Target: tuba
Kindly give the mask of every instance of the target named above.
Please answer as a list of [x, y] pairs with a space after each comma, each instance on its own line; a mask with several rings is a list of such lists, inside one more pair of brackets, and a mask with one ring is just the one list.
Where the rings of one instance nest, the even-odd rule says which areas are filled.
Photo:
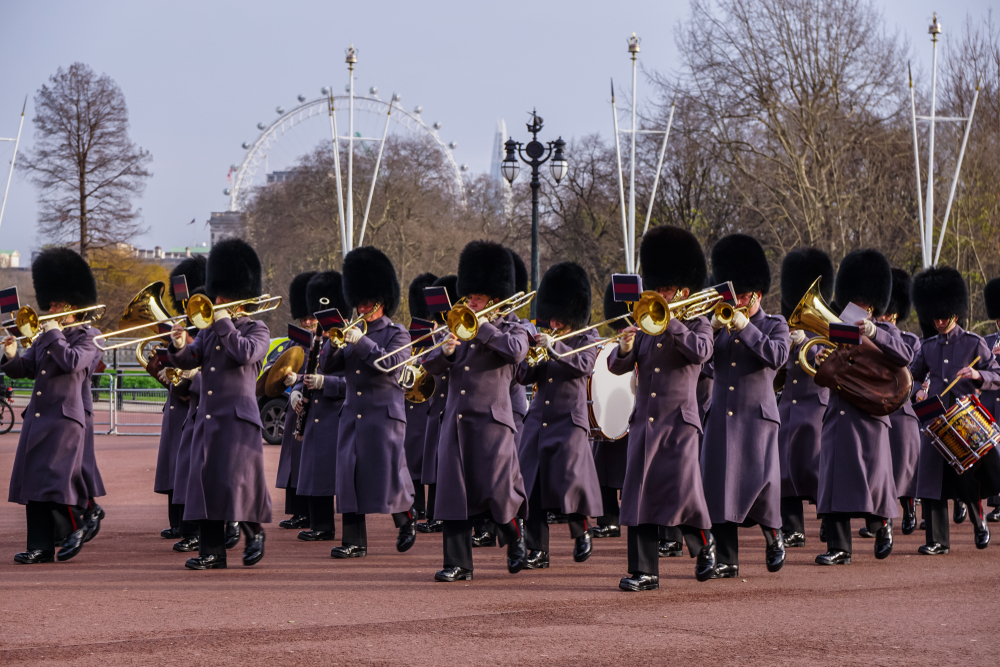
[[[839, 346], [829, 340], [830, 323], [842, 322], [824, 301], [819, 289], [820, 278], [816, 279], [788, 319], [789, 327], [812, 332], [817, 336], [803, 343], [798, 354], [799, 363], [805, 372], [814, 378], [818, 385], [836, 391], [844, 400], [870, 415], [884, 416], [896, 411], [909, 399], [912, 387], [912, 376], [908, 368], [894, 364], [868, 337], [863, 337], [860, 346]], [[816, 367], [809, 363], [808, 351], [819, 344], [830, 349], [817, 358]]]

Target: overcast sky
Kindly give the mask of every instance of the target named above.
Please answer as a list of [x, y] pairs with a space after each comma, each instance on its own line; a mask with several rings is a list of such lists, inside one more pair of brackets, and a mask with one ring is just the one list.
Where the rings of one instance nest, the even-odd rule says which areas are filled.
[[[169, 2], [24, 2], [0, 1], [0, 137], [14, 137], [24, 96], [29, 95], [21, 146], [30, 148], [33, 138], [33, 96], [58, 67], [81, 61], [118, 81], [129, 106], [132, 140], [152, 153], [152, 177], [139, 204], [150, 232], [136, 241], [142, 247], [192, 245], [207, 241], [209, 212], [226, 210], [229, 200], [223, 195], [229, 166], [243, 161], [242, 142], [257, 138], [256, 123], [275, 120], [275, 106], [294, 107], [296, 95], [318, 96], [320, 87], [332, 83], [339, 92], [347, 81], [343, 51], [352, 42], [360, 52], [355, 84], [363, 91], [376, 84], [384, 98], [396, 90], [408, 109], [420, 103], [426, 122], [440, 121], [442, 141], [457, 142], [454, 158], [473, 172], [488, 171], [497, 118], [506, 119], [509, 134], [524, 140], [526, 113], [535, 105], [546, 123], [541, 139], [578, 137], [595, 132], [610, 135], [609, 78], [625, 88], [631, 75], [625, 40], [635, 30], [642, 40], [641, 62], [647, 68], [670, 72], [677, 64], [674, 29], [687, 14], [687, 1], [639, 0], [621, 3], [585, 0], [484, 2], [431, 0], [420, 2]], [[957, 35], [966, 15], [984, 16], [991, 0], [885, 0], [886, 23], [909, 38], [919, 64], [928, 72], [931, 52], [926, 28], [935, 9], [941, 13], [945, 40]], [[35, 189], [22, 173], [15, 172], [0, 233], [0, 249], [18, 249], [24, 258], [45, 240], [37, 236]], [[0, 143], [0, 175], [6, 180], [12, 144]], [[650, 90], [640, 79], [639, 98]]]

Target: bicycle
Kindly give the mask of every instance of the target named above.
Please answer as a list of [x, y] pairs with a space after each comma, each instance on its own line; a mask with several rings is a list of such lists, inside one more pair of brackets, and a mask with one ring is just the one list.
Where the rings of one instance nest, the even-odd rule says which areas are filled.
[[0, 435], [10, 432], [14, 424], [14, 411], [12, 403], [13, 387], [0, 386]]

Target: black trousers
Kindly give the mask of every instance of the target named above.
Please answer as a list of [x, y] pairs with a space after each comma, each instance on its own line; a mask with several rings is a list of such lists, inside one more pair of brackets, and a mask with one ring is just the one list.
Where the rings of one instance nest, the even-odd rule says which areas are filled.
[[415, 495], [414, 494], [413, 508], [422, 513], [426, 514], [425, 490], [419, 479], [412, 479]]
[[[827, 547], [829, 551], [842, 551], [852, 553], [851, 515], [844, 513], [830, 513], [823, 516], [826, 528]], [[887, 519], [870, 514], [863, 517], [869, 532], [875, 533], [885, 525]]]
[[806, 497], [782, 497], [780, 503], [780, 509], [782, 521], [782, 532], [786, 534], [793, 533], [800, 533], [804, 534], [804, 503], [810, 499]]
[[308, 516], [309, 507], [307, 497], [301, 497], [297, 495], [296, 488], [290, 487], [285, 489], [285, 514], [292, 515], [299, 515]]
[[986, 500], [989, 507], [996, 508], [1000, 508], [1000, 496], [991, 496]]
[[335, 505], [334, 496], [307, 496], [309, 523], [311, 530], [316, 531], [326, 531], [335, 532]]
[[[739, 565], [738, 530], [742, 525], [732, 522], [724, 522], [712, 525], [712, 533], [715, 537], [717, 545], [717, 562], [722, 564]], [[777, 529], [761, 526], [768, 547], [777, 539]], [[753, 522], [749, 522], [744, 526], [753, 526]]]
[[[541, 486], [538, 479], [536, 479], [529, 499], [528, 510], [528, 517], [524, 522], [524, 530], [526, 546], [529, 550], [549, 552], [549, 526], [546, 519], [546, 514], [548, 510], [559, 512], [561, 507], [549, 508], [543, 507], [541, 496]], [[578, 513], [567, 514], [571, 538], [575, 539], [588, 531], [590, 527], [586, 516]]]
[[29, 501], [26, 506], [27, 536], [27, 542], [26, 547], [28, 551], [38, 550], [51, 554], [55, 552], [56, 545], [73, 532], [83, 527], [83, 507], [70, 506], [49, 501]]
[[[368, 548], [367, 540], [366, 515], [357, 513], [342, 513], [343, 530], [342, 541], [343, 546], [353, 545]], [[412, 514], [408, 512], [400, 512], [391, 514], [396, 527], [399, 528], [412, 520]]]
[[199, 547], [199, 555], [203, 556], [210, 555], [225, 555], [225, 521], [221, 520], [201, 520], [199, 523], [200, 534]]
[[436, 483], [427, 485], [428, 487], [427, 506], [426, 515], [428, 520], [433, 520], [436, 496]]
[[[948, 506], [948, 500], [922, 499], [923, 516], [926, 522], [925, 531], [926, 544], [939, 543], [950, 549], [950, 525], [951, 518]], [[973, 523], [979, 530], [983, 530], [985, 526], [981, 502], [969, 504], [969, 516]]]
[[682, 541], [683, 537], [680, 527], [674, 526], [659, 526], [658, 533], [658, 538], [660, 541], [675, 542], [679, 543]]
[[473, 525], [477, 522], [481, 524], [495, 526], [499, 536], [501, 544], [506, 544], [517, 540], [520, 536], [520, 527], [515, 519], [505, 524], [496, 524], [488, 514], [481, 514], [462, 520], [443, 520], [443, 562], [444, 568], [459, 567], [473, 571], [472, 540]]
[[600, 489], [604, 512], [602, 516], [597, 518], [597, 526], [615, 526], [619, 525], [620, 519], [620, 508], [618, 495], [619, 489], [605, 486], [601, 486]]
[[[659, 570], [658, 542], [661, 527], [655, 524], [641, 524], [637, 526], [628, 526], [627, 533], [628, 565], [628, 572], [633, 575], [644, 574], [658, 576]], [[700, 551], [712, 538], [712, 531], [684, 525], [668, 529], [668, 534], [678, 531], [688, 547], [689, 553], [692, 557], [697, 556]]]

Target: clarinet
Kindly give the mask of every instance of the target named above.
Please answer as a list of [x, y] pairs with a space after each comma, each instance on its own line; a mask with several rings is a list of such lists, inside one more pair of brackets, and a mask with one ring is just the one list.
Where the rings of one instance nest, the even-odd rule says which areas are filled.
[[[304, 387], [303, 393], [303, 397], [305, 401], [302, 411], [297, 414], [294, 432], [295, 440], [302, 441], [304, 436], [304, 431], [310, 407], [312, 403], [312, 398], [313, 390]], [[322, 336], [316, 336], [310, 349], [307, 364], [306, 374], [315, 374], [317, 368], [320, 351], [323, 339]]]

